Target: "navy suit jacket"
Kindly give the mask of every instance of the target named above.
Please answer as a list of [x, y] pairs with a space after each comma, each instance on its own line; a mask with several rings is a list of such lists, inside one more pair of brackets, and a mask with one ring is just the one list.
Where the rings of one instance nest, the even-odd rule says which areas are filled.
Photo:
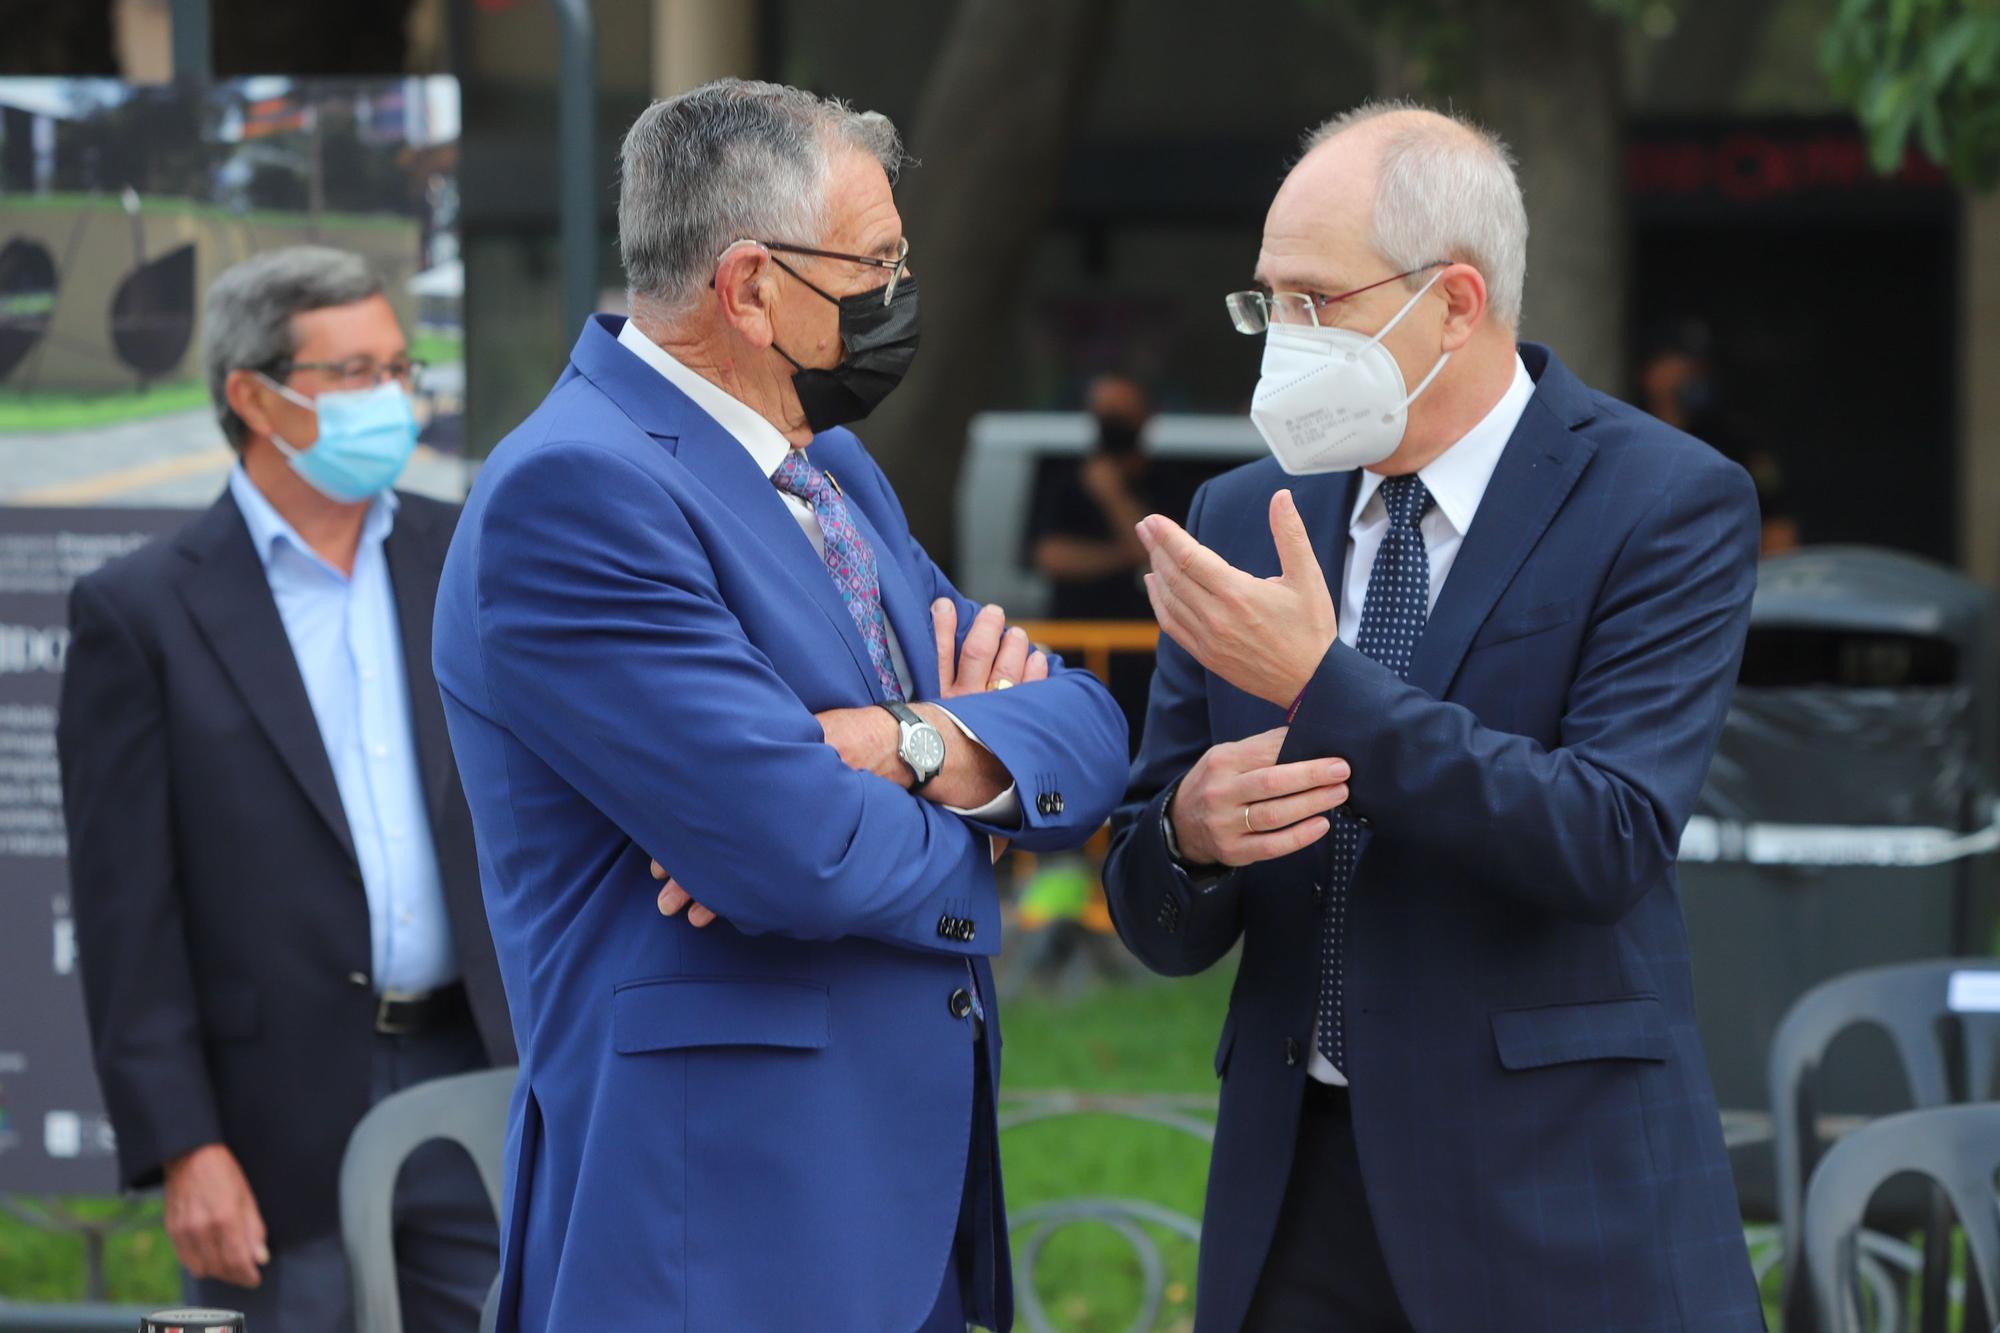
[[[376, 1038], [368, 903], [335, 777], [264, 567], [237, 504], [227, 491], [190, 524], [80, 579], [70, 595], [71, 636], [57, 729], [83, 987], [100, 1083], [116, 1133], [122, 1183], [138, 1190], [159, 1184], [165, 1163], [203, 1144], [224, 1142], [242, 1164], [276, 1248], [336, 1231], [338, 1171], [350, 1132], [369, 1107]], [[490, 1060], [504, 1066], [515, 1058], [501, 985], [485, 923], [471, 825], [430, 671], [433, 600], [457, 508], [405, 493], [383, 549], [394, 591], [418, 762], [461, 976]]]
[[[1346, 1045], [1355, 1135], [1376, 1227], [1402, 1304], [1423, 1333], [1746, 1329], [1762, 1327], [1713, 1095], [1700, 1048], [1675, 873], [1678, 840], [1712, 755], [1740, 659], [1755, 572], [1758, 509], [1748, 476], [1704, 445], [1580, 383], [1544, 347], [1521, 346], [1537, 388], [1501, 459], [1419, 642], [1407, 682], [1344, 644], [1325, 655], [1286, 738], [1281, 761], [1339, 756], [1352, 762], [1350, 810], [1366, 827], [1348, 910]], [[1155, 971], [1181, 975], [1210, 967], [1242, 939], [1244, 952], [1214, 1062], [1224, 1084], [1201, 1249], [1197, 1326], [1206, 1333], [1240, 1326], [1277, 1221], [1298, 1121], [1314, 1006], [1329, 840], [1198, 892], [1170, 861], [1161, 826], [1168, 791], [1210, 746], [1282, 726], [1282, 711], [1209, 675], [1172, 641], [1163, 641], [1134, 785], [1117, 817], [1106, 885], [1122, 938]], [[1189, 525], [1196, 538], [1251, 574], [1279, 572], [1267, 518], [1270, 495], [1290, 485], [1333, 587], [1340, 585], [1357, 474], [1290, 479], [1267, 460], [1217, 478], [1194, 500]]]
[[[985, 828], [840, 761], [813, 714], [880, 701], [880, 686], [850, 612], [777, 490], [736, 439], [615, 340], [621, 320], [593, 319], [548, 399], [491, 454], [467, 503], [437, 598], [436, 668], [475, 823], [489, 916], [522, 1055], [506, 1158], [501, 1329], [914, 1329], [938, 1297], [958, 1220], [974, 1106], [973, 1033], [962, 1002], [972, 959], [989, 1020], [996, 1014], [985, 958], [999, 948], [1000, 918]], [[952, 709], [1018, 780], [1025, 826], [1007, 832], [1029, 850], [1076, 846], [1110, 813], [1124, 780], [1125, 725], [1094, 677], [1056, 665], [1047, 681], [953, 700]], [[975, 612], [916, 544], [886, 479], [850, 432], [832, 429], [814, 440], [808, 456], [836, 478], [878, 559], [883, 600], [923, 700], [939, 697], [929, 603], [954, 597], [963, 631]], [[702, 930], [658, 915], [647, 861], [655, 857], [722, 919]], [[998, 1293], [973, 1313], [998, 1327], [1011, 1321], [1003, 1216], [982, 1219], [998, 1248]]]

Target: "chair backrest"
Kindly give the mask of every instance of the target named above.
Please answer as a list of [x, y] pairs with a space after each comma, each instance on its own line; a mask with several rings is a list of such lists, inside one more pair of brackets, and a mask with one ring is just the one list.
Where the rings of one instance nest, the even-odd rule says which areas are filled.
[[1887, 1179], [1908, 1171], [1928, 1176], [1944, 1190], [1966, 1238], [1968, 1269], [1990, 1303], [2000, 1283], [2000, 1205], [1996, 1205], [1994, 1178], [2000, 1163], [2000, 1103], [1933, 1108], [1884, 1117], [1858, 1129], [1835, 1144], [1815, 1170], [1808, 1190], [1804, 1222], [1804, 1249], [1816, 1304], [1831, 1333], [1862, 1333], [1861, 1315], [1855, 1292], [1857, 1239], [1869, 1200]]
[[417, 1085], [383, 1099], [361, 1119], [350, 1138], [341, 1166], [339, 1188], [343, 1242], [350, 1268], [358, 1333], [403, 1333], [393, 1245], [393, 1198], [397, 1177], [405, 1161], [420, 1146], [437, 1138], [459, 1143], [471, 1156], [497, 1216], [501, 1212], [506, 1113], [518, 1070], [511, 1066], [447, 1077]]
[[[1768, 1064], [1779, 1221], [1782, 1233], [1789, 1327], [1810, 1326], [1800, 1259], [1806, 1182], [1822, 1152], [1814, 1081], [1827, 1050], [1840, 1035], [1856, 1027], [1871, 1026], [1886, 1034], [1894, 1048], [1916, 1109], [1991, 1096], [2000, 1046], [2000, 1012], [1978, 1008], [1983, 977], [2000, 993], [2000, 958], [1961, 958], [1888, 965], [1860, 970], [1826, 981], [1800, 997], [1788, 1011], [1773, 1038]], [[1955, 1063], [1947, 1049], [1948, 1017], [1956, 1018], [1959, 1035]], [[1953, 978], [1963, 974], [1955, 998]]]

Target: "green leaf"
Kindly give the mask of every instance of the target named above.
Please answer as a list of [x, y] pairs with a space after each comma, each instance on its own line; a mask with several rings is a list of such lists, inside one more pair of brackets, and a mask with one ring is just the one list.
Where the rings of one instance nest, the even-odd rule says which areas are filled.
[[1990, 26], [1989, 20], [1977, 14], [1963, 13], [1953, 20], [1930, 41], [1923, 54], [1923, 66], [1933, 88], [1941, 88], [1948, 82], [1954, 71], [1966, 57], [1983, 29]]
[[1918, 141], [1924, 152], [1933, 162], [1943, 165], [1950, 161], [1951, 156], [1946, 140], [1941, 113], [1936, 101], [1924, 101], [1919, 104], [1917, 120]]

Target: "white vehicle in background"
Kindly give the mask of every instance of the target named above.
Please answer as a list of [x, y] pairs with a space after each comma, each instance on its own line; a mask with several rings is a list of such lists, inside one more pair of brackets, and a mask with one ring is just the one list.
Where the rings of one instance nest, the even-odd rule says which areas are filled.
[[[957, 542], [953, 572], [958, 586], [970, 599], [1004, 606], [1012, 620], [1042, 617], [1051, 602], [1048, 581], [1034, 571], [1027, 555], [1032, 526], [1041, 497], [1068, 466], [1091, 450], [1097, 438], [1097, 423], [1087, 412], [987, 412], [973, 418], [957, 495]], [[1158, 501], [1163, 510], [1181, 519], [1196, 487], [1209, 477], [1267, 455], [1267, 448], [1247, 417], [1235, 415], [1160, 414], [1147, 423], [1142, 445], [1153, 461]]]

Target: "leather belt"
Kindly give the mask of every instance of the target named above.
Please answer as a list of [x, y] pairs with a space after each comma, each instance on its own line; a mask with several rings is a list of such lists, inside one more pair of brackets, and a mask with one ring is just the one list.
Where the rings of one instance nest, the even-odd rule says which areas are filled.
[[472, 1016], [463, 983], [455, 982], [428, 992], [387, 991], [378, 996], [374, 1025], [376, 1033], [395, 1036], [420, 1034], [452, 1024], [469, 1022]]

